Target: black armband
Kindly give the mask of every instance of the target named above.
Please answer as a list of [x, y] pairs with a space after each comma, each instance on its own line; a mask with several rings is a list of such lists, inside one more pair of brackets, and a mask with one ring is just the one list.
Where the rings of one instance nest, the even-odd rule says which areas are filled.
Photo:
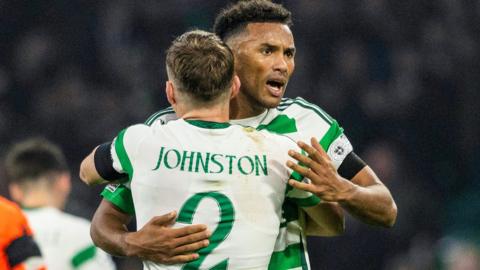
[[113, 167], [113, 161], [111, 155], [111, 142], [106, 142], [108, 143], [101, 144], [96, 150], [94, 155], [94, 159], [95, 167], [100, 176], [104, 179], [108, 181], [113, 181], [118, 180], [127, 176], [128, 175], [117, 172]]
[[352, 151], [347, 155], [342, 163], [338, 169], [338, 173], [343, 177], [350, 180], [361, 170], [366, 166], [366, 163]]
[[41, 255], [39, 248], [31, 236], [25, 234], [19, 238], [13, 240], [5, 250], [10, 266], [14, 267], [15, 266], [23, 262], [29, 258], [34, 257], [40, 257]]

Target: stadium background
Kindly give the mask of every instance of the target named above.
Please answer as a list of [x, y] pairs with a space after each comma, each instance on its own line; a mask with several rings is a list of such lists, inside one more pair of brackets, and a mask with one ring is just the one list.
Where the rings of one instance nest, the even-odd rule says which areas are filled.
[[[347, 217], [347, 230], [344, 236], [328, 239], [308, 239], [313, 269], [440, 269], [480, 269], [480, 196], [479, 117], [480, 85], [480, 0], [407, 0], [401, 1], [379, 0], [338, 0], [292, 1], [283, 2], [294, 14], [293, 28], [297, 49], [296, 70], [285, 95], [291, 97], [301, 96], [322, 107], [344, 127], [357, 152], [370, 164], [393, 193], [399, 209], [397, 223], [393, 229], [374, 228]], [[78, 0], [22, 1], [0, 0], [0, 154], [1, 158], [10, 143], [32, 135], [42, 135], [61, 145], [68, 157], [75, 183], [66, 211], [90, 218], [98, 202], [100, 188], [90, 189], [81, 184], [77, 177], [80, 160], [96, 145], [112, 138], [117, 131], [130, 124], [144, 121], [150, 114], [167, 105], [163, 91], [165, 78], [164, 51], [175, 36], [195, 26], [210, 30], [214, 16], [227, 1], [145, 0], [82, 1]], [[137, 261], [118, 259], [121, 269], [140, 269]], [[0, 194], [8, 195], [0, 164]], [[467, 268], [459, 267], [469, 261], [477, 264]]]

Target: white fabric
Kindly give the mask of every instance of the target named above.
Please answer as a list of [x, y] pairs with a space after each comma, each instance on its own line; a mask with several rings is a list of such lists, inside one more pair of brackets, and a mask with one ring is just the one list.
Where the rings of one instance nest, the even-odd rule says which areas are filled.
[[90, 223], [85, 219], [68, 214], [54, 208], [44, 207], [45, 208], [28, 209], [24, 210], [34, 234], [34, 238], [38, 244], [46, 263], [47, 269], [52, 270], [111, 270], [115, 269], [115, 265], [109, 256], [104, 252], [96, 247], [96, 253], [94, 257], [78, 267], [74, 268], [71, 262], [73, 257], [81, 251], [93, 245], [90, 235]]

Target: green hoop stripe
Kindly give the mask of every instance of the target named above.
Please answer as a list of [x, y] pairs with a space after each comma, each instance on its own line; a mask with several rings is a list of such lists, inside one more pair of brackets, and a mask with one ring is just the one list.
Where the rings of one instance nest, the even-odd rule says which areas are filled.
[[93, 245], [91, 245], [86, 248], [85, 248], [74, 255], [71, 260], [71, 265], [72, 263], [73, 268], [77, 268], [89, 260], [94, 258], [96, 254], [96, 247]]
[[322, 147], [325, 151], [328, 151], [328, 149], [333, 141], [338, 138], [342, 133], [343, 135], [343, 129], [339, 127], [338, 123], [335, 121], [334, 121], [326, 133], [319, 142]]
[[266, 125], [261, 125], [257, 127], [257, 130], [261, 130], [265, 129], [271, 132], [279, 134], [285, 134], [290, 133], [297, 132], [296, 123], [295, 119], [291, 118], [286, 115], [279, 115], [276, 117]]
[[125, 148], [124, 143], [124, 136], [127, 130], [128, 129], [125, 129], [120, 132], [115, 141], [115, 148], [116, 154], [117, 154], [122, 167], [124, 171], [128, 174], [129, 180], [131, 180], [133, 175], [133, 169], [132, 165]]
[[307, 269], [305, 264], [305, 260], [302, 258], [302, 254], [303, 248], [301, 243], [297, 243], [299, 244], [294, 244], [287, 246], [285, 250], [273, 252], [270, 261], [269, 265], [268, 270], [286, 270], [295, 268], [302, 267], [302, 269]]

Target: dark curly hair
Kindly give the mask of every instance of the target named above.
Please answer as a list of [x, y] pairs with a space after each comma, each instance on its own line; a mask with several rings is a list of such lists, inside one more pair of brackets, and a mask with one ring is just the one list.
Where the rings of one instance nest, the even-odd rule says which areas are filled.
[[218, 14], [213, 27], [213, 31], [224, 41], [233, 34], [238, 32], [244, 29], [248, 23], [261, 22], [276, 22], [292, 26], [291, 12], [281, 5], [267, 0], [247, 0], [243, 1], [240, 1], [227, 7]]

